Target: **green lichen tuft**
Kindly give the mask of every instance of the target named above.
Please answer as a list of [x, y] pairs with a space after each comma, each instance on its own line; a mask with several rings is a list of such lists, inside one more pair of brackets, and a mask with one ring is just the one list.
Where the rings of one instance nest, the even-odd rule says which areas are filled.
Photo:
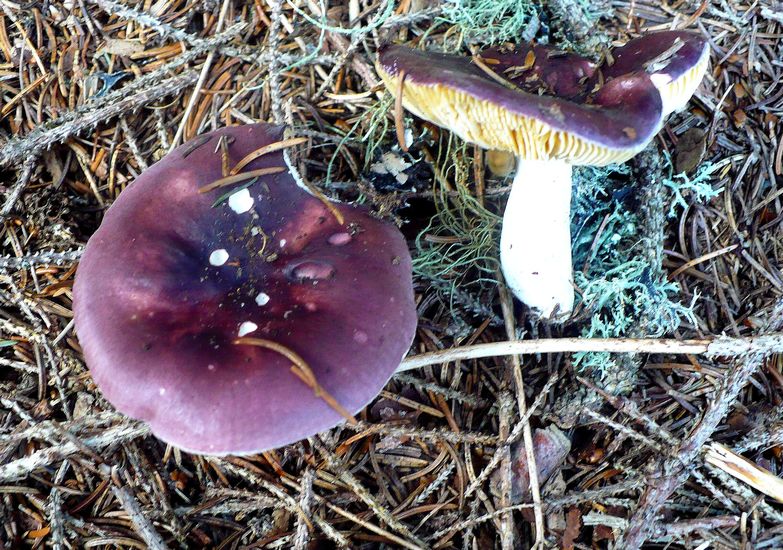
[[[660, 266], [652, 266], [645, 254], [644, 220], [640, 219], [639, 195], [629, 181], [630, 172], [627, 165], [602, 168], [585, 167], [576, 169], [572, 213], [572, 224], [575, 282], [581, 293], [582, 306], [589, 312], [589, 320], [582, 331], [582, 336], [590, 338], [657, 336], [676, 330], [684, 319], [694, 324], [693, 304], [683, 305], [679, 299], [679, 287], [665, 278], [659, 270]], [[600, 385], [613, 392], [627, 391], [633, 378], [619, 375], [626, 370], [620, 363], [620, 357], [604, 353], [582, 353], [575, 356], [575, 365], [579, 372], [590, 376]]]
[[527, 42], [534, 38], [540, 27], [540, 7], [528, 0], [448, 0], [443, 6], [443, 18], [448, 24], [455, 25], [461, 32], [465, 40], [486, 45], [509, 41], [514, 43]]
[[690, 195], [692, 202], [704, 203], [720, 195], [722, 188], [714, 189], [711, 182], [712, 175], [719, 166], [710, 162], [700, 167], [692, 178], [683, 173], [675, 174], [669, 156], [667, 158], [669, 176], [663, 179], [663, 184], [671, 190], [673, 196], [668, 213], [669, 218], [676, 217], [679, 209], [685, 210], [689, 205], [684, 194]]
[[[457, 289], [464, 291], [478, 290], [486, 283], [496, 284], [495, 275], [499, 265], [498, 254], [498, 233], [502, 219], [486, 209], [471, 193], [466, 185], [473, 166], [466, 144], [454, 136], [442, 138], [448, 142], [435, 165], [440, 171], [440, 178], [436, 178], [433, 188], [433, 198], [436, 212], [425, 229], [420, 232], [415, 241], [417, 253], [413, 263], [414, 273], [432, 282], [448, 302], [453, 312], [455, 303], [461, 302]], [[437, 181], [448, 182], [449, 188]]]

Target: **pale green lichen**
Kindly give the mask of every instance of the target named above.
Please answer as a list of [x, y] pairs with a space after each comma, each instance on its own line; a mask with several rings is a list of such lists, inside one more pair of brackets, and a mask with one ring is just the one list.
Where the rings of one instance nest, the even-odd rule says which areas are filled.
[[[679, 299], [679, 286], [667, 280], [656, 266], [652, 266], [644, 254], [645, 235], [641, 235], [643, 223], [633, 202], [639, 199], [629, 181], [629, 168], [624, 165], [601, 168], [584, 167], [576, 169], [572, 212], [572, 232], [574, 239], [575, 282], [582, 292], [581, 299], [583, 306], [591, 312], [589, 321], [581, 332], [583, 337], [598, 338], [637, 336], [657, 337], [677, 329], [684, 319], [694, 324], [693, 303], [685, 306]], [[622, 369], [618, 357], [603, 353], [582, 353], [575, 356], [576, 369], [583, 374], [589, 374], [599, 385], [611, 385], [610, 390], [623, 391], [630, 388], [617, 386], [618, 374]], [[694, 197], [707, 197], [703, 192], [704, 180], [699, 180], [697, 187], [686, 187], [699, 190]], [[677, 208], [678, 201], [672, 199], [672, 208]], [[667, 190], [672, 180], [665, 180]]]
[[501, 218], [486, 209], [473, 195], [467, 185], [472, 166], [466, 143], [451, 135], [443, 139], [448, 142], [435, 165], [441, 170], [439, 180], [452, 182], [453, 187], [451, 191], [436, 181], [433, 186], [433, 200], [436, 212], [425, 229], [420, 232], [415, 241], [417, 253], [413, 263], [414, 273], [435, 283], [435, 287], [441, 290], [453, 311], [455, 302], [461, 302], [457, 290], [478, 290], [486, 283], [495, 284], [495, 274], [499, 265], [497, 239]]
[[689, 195], [693, 201], [700, 203], [706, 202], [720, 195], [722, 188], [713, 189], [712, 180], [712, 175], [719, 166], [710, 162], [701, 166], [692, 178], [683, 173], [675, 174], [668, 156], [667, 157], [669, 176], [663, 180], [663, 184], [671, 190], [673, 197], [668, 213], [669, 218], [677, 217], [678, 209], [685, 209], [690, 205], [686, 199], [685, 194]]
[[508, 41], [516, 43], [530, 41], [535, 37], [540, 25], [540, 7], [528, 0], [447, 0], [443, 6], [443, 19], [449, 24], [454, 25], [459, 29], [466, 40], [478, 42], [484, 44], [494, 44]]
[[365, 169], [375, 159], [377, 150], [382, 143], [385, 137], [389, 135], [391, 124], [389, 115], [394, 105], [394, 98], [391, 94], [387, 92], [369, 108], [362, 120], [367, 120], [367, 124], [362, 133], [362, 141], [366, 143], [365, 158]]

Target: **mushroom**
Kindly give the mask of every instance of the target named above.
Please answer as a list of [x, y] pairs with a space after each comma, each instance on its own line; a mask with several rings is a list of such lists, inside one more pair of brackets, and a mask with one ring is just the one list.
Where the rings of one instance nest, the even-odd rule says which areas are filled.
[[394, 44], [380, 51], [376, 68], [387, 87], [412, 113], [452, 131], [465, 140], [489, 149], [512, 152], [517, 158], [517, 170], [505, 210], [500, 244], [502, 269], [509, 288], [522, 301], [543, 318], [564, 319], [572, 311], [574, 300], [570, 227], [572, 165], [602, 165], [626, 161], [642, 150], [658, 132], [667, 113], [686, 104], [708, 69], [708, 43], [698, 35], [683, 30], [648, 34], [613, 51], [600, 66], [576, 55], [557, 52], [543, 46], [515, 49], [491, 48], [471, 58], [416, 50]]
[[193, 138], [147, 170], [122, 192], [87, 245], [76, 275], [74, 290], [75, 323], [90, 373], [106, 399], [124, 414], [147, 421], [156, 436], [187, 451], [216, 455], [252, 453], [285, 445], [349, 420], [382, 389], [410, 347], [416, 324], [410, 257], [404, 238], [394, 225], [374, 218], [362, 209], [328, 202], [299, 188], [285, 166], [281, 150], [282, 128], [259, 124], [226, 128]]

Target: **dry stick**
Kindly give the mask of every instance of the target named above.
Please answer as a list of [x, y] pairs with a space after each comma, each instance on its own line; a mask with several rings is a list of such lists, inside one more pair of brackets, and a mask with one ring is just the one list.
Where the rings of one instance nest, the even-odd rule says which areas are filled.
[[150, 521], [143, 513], [136, 498], [127, 486], [118, 487], [112, 485], [112, 491], [119, 502], [128, 515], [135, 529], [150, 549], [155, 550], [168, 550], [168, 547], [154, 528]]
[[275, 124], [282, 124], [284, 120], [282, 106], [282, 97], [280, 89], [280, 76], [278, 71], [280, 64], [279, 55], [280, 34], [282, 27], [282, 6], [283, 0], [273, 0], [269, 2], [271, 9], [270, 19], [271, 23], [268, 30], [268, 44], [271, 57], [268, 66], [268, 80], [271, 108], [271, 112]]
[[685, 354], [697, 355], [702, 354], [715, 357], [734, 357], [751, 353], [783, 353], [783, 333], [774, 333], [766, 335], [736, 338], [722, 337], [684, 340], [670, 339], [653, 339], [617, 338], [613, 339], [583, 338], [562, 338], [495, 342], [442, 350], [409, 357], [403, 360], [396, 372], [401, 372], [451, 362], [490, 357], [547, 353], [601, 352], [618, 353]]
[[[205, 61], [197, 82], [188, 102], [178, 129], [173, 139], [169, 149], [169, 154], [178, 145], [183, 135], [186, 126], [197, 101], [210, 70], [215, 54], [215, 50], [210, 50]], [[230, 0], [223, 0], [217, 23], [215, 29], [216, 34], [221, 32], [223, 28], [227, 12], [230, 5]]]
[[[783, 338], [778, 334], [748, 339], [726, 339], [734, 342], [752, 340], [758, 343], [766, 338], [767, 346], [761, 347], [750, 345], [748, 349], [734, 354], [742, 356], [742, 361], [722, 380], [713, 400], [691, 435], [683, 441], [672, 457], [663, 457], [647, 481], [647, 486], [639, 501], [639, 506], [629, 521], [629, 527], [617, 543], [617, 547], [632, 550], [638, 550], [642, 545], [654, 532], [656, 519], [672, 494], [688, 477], [695, 461], [700, 456], [702, 448], [724, 417], [735, 400], [750, 378], [761, 366], [767, 354], [780, 352], [783, 348]], [[783, 324], [783, 301], [780, 301], [772, 314], [772, 319], [767, 328], [771, 330], [779, 330]], [[733, 351], [737, 351], [740, 346], [734, 346]]]
[[[273, 495], [279, 504], [291, 513], [301, 516], [303, 512], [296, 500], [278, 486], [266, 480], [254, 473], [231, 462], [211, 457], [206, 458], [215, 462], [222, 468], [240, 477], [252, 485], [256, 485], [263, 488]], [[351, 546], [348, 540], [327, 521], [321, 515], [316, 513], [310, 519], [323, 531], [325, 535], [333, 541], [341, 548], [350, 548]], [[280, 481], [287, 482], [301, 493], [302, 489], [300, 485], [284, 478]], [[318, 502], [318, 495], [313, 492], [312, 497]]]
[[309, 519], [312, 514], [311, 508], [311, 504], [313, 493], [313, 481], [315, 476], [313, 470], [307, 467], [301, 477], [300, 482], [301, 489], [298, 504], [301, 513], [297, 515], [296, 525], [293, 544], [294, 550], [306, 550], [310, 541], [310, 532], [313, 527]]
[[[507, 439], [502, 444], [504, 447], [513, 445], [519, 438], [522, 434], [525, 424], [529, 425], [529, 419], [535, 411], [539, 409], [548, 395], [550, 389], [558, 379], [558, 375], [553, 374], [541, 390], [538, 396], [534, 402], [527, 410], [524, 416], [519, 420]], [[465, 496], [468, 497], [481, 486], [484, 482], [494, 471], [500, 462], [502, 453], [496, 452], [488, 464], [482, 470], [471, 483], [465, 491]]]
[[[546, 511], [561, 510], [567, 507], [585, 502], [599, 502], [606, 498], [611, 498], [613, 495], [635, 490], [639, 487], [640, 483], [633, 481], [625, 481], [608, 486], [596, 489], [554, 498], [549, 498], [545, 506]], [[504, 509], [499, 509], [495, 511], [478, 517], [472, 518], [455, 523], [436, 532], [430, 537], [434, 540], [441, 539], [454, 532], [491, 520], [509, 512], [527, 510], [533, 506], [529, 503], [523, 503]]]
[[[59, 446], [44, 448], [29, 455], [7, 463], [0, 466], [0, 482], [6, 482], [19, 480], [40, 468], [46, 467], [55, 462], [76, 454], [81, 451], [80, 447], [72, 441], [63, 441]], [[96, 451], [140, 437], [144, 437], [149, 434], [149, 428], [145, 425], [138, 423], [128, 423], [111, 427], [102, 431], [94, 436], [86, 437], [82, 440], [86, 446]]]
[[59, 488], [62, 484], [65, 478], [66, 473], [70, 467], [70, 462], [63, 461], [57, 471], [52, 481], [53, 485], [50, 495], [48, 507], [49, 522], [51, 530], [51, 538], [54, 550], [62, 550], [65, 537], [63, 526], [62, 493]]
[[57, 252], [53, 250], [47, 251], [43, 251], [28, 255], [19, 257], [5, 256], [0, 257], [0, 270], [9, 269], [19, 269], [31, 267], [37, 265], [57, 265], [59, 266], [76, 261], [81, 257], [84, 249], [78, 248], [70, 251]]
[[[501, 455], [500, 476], [500, 487], [497, 506], [507, 510], [511, 504], [510, 500], [512, 485], [511, 448], [503, 446], [496, 451]], [[506, 387], [502, 387], [498, 397], [498, 434], [501, 439], [508, 439], [510, 419], [513, 408], [513, 400], [510, 393]], [[515, 532], [512, 512], [508, 512], [498, 518], [497, 524], [500, 541], [500, 549], [505, 550], [512, 550], [514, 546]]]
[[5, 203], [0, 211], [0, 225], [4, 222], [14, 207], [30, 180], [37, 156], [33, 155], [24, 160], [21, 170], [16, 182], [9, 193]]
[[316, 449], [320, 452], [331, 469], [348, 487], [355, 495], [359, 497], [381, 521], [408, 539], [414, 544], [422, 546], [424, 543], [415, 537], [408, 527], [401, 522], [388, 510], [378, 500], [354, 475], [348, 466], [338, 457], [321, 443], [318, 438], [310, 438]]
[[[110, 0], [86, 0], [91, 4], [96, 4], [108, 14], [117, 16], [119, 18], [130, 19], [139, 25], [153, 30], [163, 37], [171, 37], [179, 41], [185, 42], [195, 48], [203, 48], [204, 42], [209, 39], [200, 38], [181, 29], [167, 23], [147, 12], [138, 10]], [[248, 46], [233, 46], [222, 44], [218, 44], [215, 49], [220, 53], [227, 56], [238, 58], [247, 63], [259, 63], [263, 61], [264, 53], [260, 56]], [[240, 28], [245, 28], [245, 23], [239, 23]]]
[[345, 426], [348, 428], [366, 435], [377, 433], [393, 437], [420, 438], [426, 440], [443, 441], [455, 444], [488, 445], [498, 445], [498, 440], [497, 436], [487, 434], [468, 432], [463, 431], [458, 434], [447, 429], [438, 429], [430, 430], [414, 428], [397, 427], [393, 425], [377, 424], [371, 424], [364, 422], [360, 422], [354, 426]]
[[[520, 419], [523, 419], [523, 438], [528, 468], [529, 485], [534, 506], [535, 538], [533, 549], [544, 548], [544, 521], [541, 500], [537, 466], [534, 451], [533, 436], [528, 417], [520, 357], [517, 353], [511, 356], [512, 370]], [[499, 283], [499, 290], [507, 337], [516, 339], [516, 326], [513, 309], [513, 302], [508, 288], [505, 284]], [[502, 274], [498, 273], [498, 277], [502, 281]]]
[[139, 167], [142, 171], [146, 170], [149, 166], [148, 164], [141, 154], [137, 141], [136, 141], [134, 133], [129, 126], [125, 117], [120, 117], [120, 126], [125, 136], [125, 139], [131, 152], [139, 165]]
[[13, 164], [52, 145], [122, 114], [133, 111], [147, 104], [176, 93], [193, 84], [199, 78], [195, 72], [191, 71], [162, 81], [156, 84], [152, 81], [144, 80], [152, 85], [148, 88], [132, 93], [124, 88], [125, 95], [112, 96], [116, 101], [105, 103], [102, 107], [78, 109], [50, 123], [38, 127], [22, 138], [12, 138], [0, 150], [0, 166]]
[[759, 491], [783, 503], [783, 480], [766, 469], [734, 452], [720, 443], [713, 442], [708, 448], [705, 460], [710, 464], [720, 469]]
[[690, 535], [695, 531], [713, 531], [717, 529], [731, 529], [737, 527], [740, 522], [740, 516], [728, 515], [724, 516], [720, 516], [700, 518], [689, 520], [685, 520], [665, 525], [657, 525], [655, 535], [658, 539], [671, 537], [681, 539]]
[[[112, 117], [137, 109], [145, 104], [177, 92], [196, 81], [197, 73], [189, 71], [177, 77], [163, 79], [178, 68], [190, 62], [212, 48], [229, 41], [240, 33], [245, 25], [239, 24], [231, 27], [221, 34], [205, 39], [199, 39], [199, 44], [157, 69], [134, 80], [122, 87], [99, 97], [90, 98], [89, 103], [80, 106], [36, 127], [23, 137], [14, 137], [8, 140], [0, 150], [0, 166], [16, 164], [39, 151], [107, 120]], [[183, 78], [187, 78], [187, 82], [179, 82]]]

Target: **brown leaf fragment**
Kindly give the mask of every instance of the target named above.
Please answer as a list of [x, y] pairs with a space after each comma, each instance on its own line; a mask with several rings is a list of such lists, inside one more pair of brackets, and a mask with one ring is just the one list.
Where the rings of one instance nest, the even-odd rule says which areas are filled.
[[[534, 430], [533, 442], [539, 481], [542, 484], [554, 474], [566, 458], [571, 448], [571, 442], [556, 426], [552, 425], [547, 428]], [[512, 475], [511, 504], [523, 502], [530, 497], [529, 474], [525, 448], [522, 443], [518, 443], [511, 447]], [[491, 485], [491, 491], [497, 496], [502, 485], [500, 475], [500, 469], [493, 474]]]
[[575, 546], [575, 542], [579, 536], [582, 524], [581, 517], [581, 511], [576, 507], [571, 507], [566, 515], [566, 528], [562, 535], [561, 544], [561, 548], [564, 550], [573, 550]]
[[738, 109], [734, 111], [733, 116], [734, 123], [737, 128], [742, 128], [747, 121], [747, 115], [743, 109]]
[[523, 69], [526, 70], [531, 68], [535, 64], [536, 58], [535, 54], [533, 50], [530, 50], [527, 54], [524, 61]]
[[688, 173], [693, 171], [700, 163], [706, 151], [706, 135], [704, 131], [698, 128], [691, 128], [681, 135], [675, 149], [675, 171], [678, 173]]

